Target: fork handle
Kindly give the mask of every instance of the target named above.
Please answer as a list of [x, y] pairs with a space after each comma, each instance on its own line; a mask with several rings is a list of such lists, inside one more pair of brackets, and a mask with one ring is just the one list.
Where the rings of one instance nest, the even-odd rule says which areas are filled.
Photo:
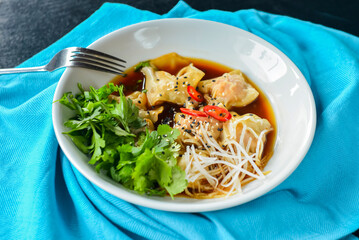
[[30, 72], [37, 72], [48, 71], [45, 68], [45, 66], [38, 66], [40, 67], [36, 67], [20, 68], [10, 68], [0, 69], [0, 75], [3, 74], [21, 73]]

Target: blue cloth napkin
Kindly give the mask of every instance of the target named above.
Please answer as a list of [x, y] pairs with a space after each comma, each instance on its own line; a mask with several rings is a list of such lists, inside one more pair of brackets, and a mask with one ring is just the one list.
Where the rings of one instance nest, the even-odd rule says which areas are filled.
[[359, 38], [322, 26], [287, 17], [274, 15], [254, 10], [241, 10], [233, 13], [215, 10], [200, 12], [193, 9], [184, 2], [179, 2], [171, 11], [163, 16], [124, 5], [106, 3], [89, 18], [60, 40], [22, 64], [22, 67], [46, 64], [52, 56], [61, 49], [72, 46], [87, 46], [102, 36], [125, 26], [143, 21], [164, 18], [183, 17], [205, 19], [226, 23], [251, 32], [265, 39], [287, 54], [301, 70], [310, 84], [315, 98], [318, 116], [317, 128], [314, 141], [306, 157], [297, 169], [286, 181], [266, 195], [249, 203], [225, 210], [196, 214], [169, 213], [132, 205], [105, 192], [87, 181], [69, 162], [59, 148], [54, 134], [51, 117], [52, 97], [63, 70], [50, 73], [17, 74], [0, 76], [0, 239], [230, 239], [324, 239], [355, 238], [351, 233], [359, 228], [359, 84]]

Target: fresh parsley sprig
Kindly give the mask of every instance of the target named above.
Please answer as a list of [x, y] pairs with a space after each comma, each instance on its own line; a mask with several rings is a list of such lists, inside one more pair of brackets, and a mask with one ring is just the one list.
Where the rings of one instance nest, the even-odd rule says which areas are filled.
[[[145, 128], [146, 122], [139, 115], [139, 110], [133, 103], [131, 99], [125, 97], [122, 86], [116, 86], [111, 83], [98, 89], [91, 87], [89, 91], [85, 91], [79, 83], [78, 87], [81, 92], [75, 96], [71, 93], [65, 93], [59, 102], [77, 113], [75, 116], [64, 123], [70, 130], [64, 133], [71, 138], [74, 143], [82, 152], [91, 156], [89, 164], [95, 165], [96, 171], [104, 171], [114, 180], [122, 184], [126, 187], [142, 194], [153, 195], [163, 195], [167, 192], [171, 197], [183, 191], [187, 185], [184, 171], [177, 166], [177, 159], [180, 148], [179, 144], [175, 141], [179, 135], [179, 130], [173, 129], [167, 125], [159, 125], [157, 131], [150, 132]], [[112, 93], [116, 93], [120, 96], [118, 102], [109, 97]]]

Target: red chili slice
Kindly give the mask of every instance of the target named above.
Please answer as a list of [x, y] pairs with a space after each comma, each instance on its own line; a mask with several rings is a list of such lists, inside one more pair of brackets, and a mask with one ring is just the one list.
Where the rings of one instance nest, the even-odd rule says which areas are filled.
[[229, 111], [223, 108], [216, 106], [210, 105], [208, 105], [203, 108], [205, 109], [203, 109], [206, 114], [220, 121], [224, 121], [223, 122], [231, 119], [232, 116]]
[[207, 117], [207, 114], [204, 112], [199, 111], [191, 109], [185, 108], [180, 108], [180, 109], [182, 113], [194, 116], [201, 117]]
[[202, 95], [202, 94], [197, 91], [196, 90], [194, 87], [189, 85], [187, 88], [188, 95], [189, 94], [195, 101], [199, 102], [203, 102], [204, 100], [203, 96]]

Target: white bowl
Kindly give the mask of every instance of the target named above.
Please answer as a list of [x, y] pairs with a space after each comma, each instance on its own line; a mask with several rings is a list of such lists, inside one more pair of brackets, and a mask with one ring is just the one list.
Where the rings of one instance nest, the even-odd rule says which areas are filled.
[[[126, 59], [128, 68], [140, 61], [154, 58], [170, 52], [175, 52], [184, 56], [206, 59], [221, 63], [235, 69], [240, 69], [266, 94], [273, 107], [277, 124], [277, 134], [274, 153], [265, 169], [273, 171], [264, 182], [255, 181], [245, 187], [243, 193], [226, 198], [200, 200], [178, 197], [173, 200], [169, 197], [150, 197], [138, 194], [125, 188], [104, 175], [97, 174], [92, 166], [87, 163], [89, 158], [77, 149], [70, 138], [61, 133], [67, 130], [63, 124], [74, 113], [58, 103], [53, 104], [52, 114], [54, 129], [60, 146], [71, 163], [90, 181], [111, 194], [132, 203], [151, 208], [162, 210], [180, 212], [198, 212], [216, 210], [232, 207], [250, 201], [263, 195], [281, 183], [295, 170], [306, 154], [311, 144], [314, 135], [316, 123], [316, 111], [312, 93], [303, 75], [288, 57], [268, 42], [248, 32], [232, 26], [210, 21], [191, 19], [163, 19], [136, 24], [120, 29], [105, 36], [93, 43], [89, 47], [98, 50]], [[98, 88], [109, 82], [114, 76], [110, 74], [83, 69], [69, 69], [65, 71], [60, 80], [55, 93], [54, 100], [59, 99], [67, 91], [78, 92], [76, 83], [80, 82], [86, 89], [90, 86]]]

